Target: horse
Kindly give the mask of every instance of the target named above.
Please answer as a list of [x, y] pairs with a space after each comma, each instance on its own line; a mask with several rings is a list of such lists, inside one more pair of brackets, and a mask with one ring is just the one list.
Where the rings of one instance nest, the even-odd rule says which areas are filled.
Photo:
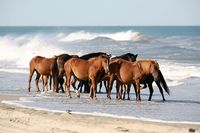
[[[111, 71], [111, 68], [110, 71], [111, 73], [113, 71], [115, 78], [117, 78], [118, 82], [116, 83], [118, 83], [117, 87], [119, 87], [119, 84], [128, 84], [135, 83], [136, 90], [135, 88], [136, 94], [136, 101], [141, 101], [140, 94], [140, 82], [141, 84], [143, 77], [144, 79], [146, 75], [151, 74], [153, 77], [154, 81], [158, 81], [158, 84], [159, 82], [168, 94], [169, 94], [169, 89], [160, 70], [159, 71], [159, 66], [157, 62], [152, 60], [146, 60], [131, 62], [122, 59], [118, 59], [113, 62], [111, 67], [113, 67]], [[108, 97], [110, 97], [110, 94], [111, 86], [109, 85]]]
[[[91, 84], [90, 91], [90, 98], [92, 98], [96, 99], [96, 90], [97, 82], [99, 79], [100, 78], [99, 75], [102, 70], [106, 70], [105, 71], [106, 74], [109, 70], [109, 59], [110, 57], [106, 55], [101, 55], [97, 57], [95, 57], [89, 60], [85, 60], [78, 58], [72, 58], [67, 61], [64, 65], [64, 68], [66, 77], [66, 81], [65, 85], [67, 85], [68, 93], [68, 95], [71, 99], [70, 89], [70, 85], [71, 75], [73, 75], [75, 80], [90, 80]], [[76, 92], [77, 96], [79, 96], [78, 91], [77, 89]]]
[[59, 90], [58, 85], [60, 85], [60, 89], [61, 89], [63, 93], [65, 92], [63, 88], [64, 78], [63, 80], [64, 72], [64, 63], [68, 60], [73, 57], [79, 57], [76, 55], [70, 55], [66, 54], [62, 54], [54, 57], [56, 57], [56, 59], [54, 63], [53, 62], [52, 71], [53, 75], [54, 87], [54, 91], [58, 92]]
[[[136, 59], [138, 55], [138, 54], [127, 53], [119, 56], [116, 56], [111, 58], [111, 62], [116, 59], [122, 59], [133, 62], [137, 60]], [[108, 90], [105, 84], [106, 84], [106, 80], [109, 80], [109, 76], [108, 75], [105, 77], [104, 78], [105, 82], [104, 80], [104, 85], [106, 89], [106, 92]], [[130, 89], [130, 85], [128, 85], [128, 89]], [[121, 87], [122, 89], [122, 86]]]
[[[97, 52], [95, 53], [90, 53], [79, 57], [81, 58], [79, 59], [88, 60], [94, 57], [98, 57], [100, 55], [104, 55], [111, 56], [109, 55], [104, 52]], [[85, 92], [89, 93], [90, 89], [89, 88], [89, 84], [88, 80], [81, 80], [78, 85], [78, 90], [80, 87], [80, 92], [82, 92], [82, 88], [84, 84], [84, 92], [87, 93]], [[101, 76], [102, 78], [105, 74], [105, 73], [103, 70], [101, 74], [103, 76]], [[102, 84], [101, 82], [100, 85], [100, 89], [102, 85]]]
[[[31, 84], [32, 77], [35, 71], [36, 71], [37, 75], [35, 81], [36, 87], [36, 91], [38, 92], [40, 91], [38, 86], [38, 82], [41, 75], [45, 75], [47, 76], [52, 75], [52, 66], [56, 59], [55, 57], [51, 58], [47, 58], [40, 56], [36, 56], [32, 58], [29, 64], [29, 71], [30, 71], [29, 75], [28, 88], [28, 92], [30, 92]], [[44, 88], [43, 89], [44, 91]]]

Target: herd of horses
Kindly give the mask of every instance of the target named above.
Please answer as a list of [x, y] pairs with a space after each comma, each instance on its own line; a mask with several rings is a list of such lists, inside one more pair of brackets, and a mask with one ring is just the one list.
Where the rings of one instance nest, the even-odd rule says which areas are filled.
[[[127, 91], [128, 99], [130, 99], [129, 95], [131, 86], [132, 85], [134, 86], [136, 97], [136, 101], [141, 101], [140, 90], [148, 86], [150, 94], [148, 100], [151, 101], [153, 90], [152, 83], [155, 82], [158, 87], [164, 102], [165, 100], [163, 92], [163, 88], [169, 95], [169, 89], [161, 72], [159, 68], [159, 64], [153, 60], [142, 60], [136, 61], [137, 55], [130, 53], [124, 54], [120, 56], [112, 57], [108, 53], [98, 52], [96, 53], [92, 53], [85, 55], [81, 56], [65, 54], [58, 55], [51, 58], [47, 58], [40, 56], [36, 56], [32, 58], [29, 64], [30, 70], [28, 89], [29, 94], [30, 92], [31, 84], [31, 80], [35, 71], [37, 75], [35, 79], [36, 89], [37, 93], [39, 90], [38, 83], [41, 76], [42, 78], [42, 91], [46, 89], [48, 92], [48, 78], [50, 81], [50, 90], [51, 88], [51, 84], [53, 79], [53, 91], [58, 93], [61, 89], [63, 93], [68, 92], [68, 95], [71, 99], [70, 84], [74, 89], [77, 96], [80, 97], [80, 93], [84, 85], [84, 92], [89, 94], [90, 98], [96, 99], [97, 85], [100, 82], [100, 92], [103, 82], [106, 89], [108, 99], [110, 96], [114, 81], [116, 81], [116, 99], [124, 99]], [[76, 85], [77, 81], [79, 82], [77, 88]], [[63, 84], [66, 86], [63, 89]], [[63, 79], [65, 75], [65, 80]], [[143, 84], [143, 87], [140, 86]]]

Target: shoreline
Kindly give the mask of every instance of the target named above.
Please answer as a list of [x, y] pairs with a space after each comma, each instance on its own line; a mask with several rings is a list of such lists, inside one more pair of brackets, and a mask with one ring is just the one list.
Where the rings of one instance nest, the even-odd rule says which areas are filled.
[[[193, 132], [197, 133], [200, 132], [200, 125], [192, 124], [174, 123], [170, 123], [146, 121], [138, 119], [115, 118], [102, 116], [83, 115], [71, 113], [67, 113], [52, 112], [32, 109], [19, 107], [2, 103], [0, 103], [0, 131], [5, 132], [13, 132], [13, 131], [25, 133], [26, 132], [84, 132], [95, 132], [99, 133], [103, 131], [104, 132], [144, 132], [142, 133], [157, 132], [168, 133], [170, 132], [175, 133], [180, 132], [184, 133], [185, 132]], [[20, 98], [17, 96], [0, 96], [0, 101], [7, 100], [17, 100]]]
[[195, 125], [200, 126], [200, 122], [184, 121], [169, 121], [156, 119], [146, 118], [139, 118], [131, 116], [121, 116], [110, 114], [101, 113], [97, 112], [92, 113], [82, 112], [75, 112], [70, 110], [62, 111], [54, 110], [50, 110], [43, 108], [39, 108], [31, 107], [23, 105], [17, 104], [17, 105], [5, 100], [1, 101], [2, 104], [5, 104], [9, 106], [14, 106], [19, 108], [30, 109], [36, 110], [39, 111], [43, 111], [55, 113], [61, 113], [65, 114], [82, 115], [88, 116], [101, 117], [106, 117], [111, 118], [132, 120], [137, 120], [147, 122], [161, 123], [176, 124], [182, 124]]

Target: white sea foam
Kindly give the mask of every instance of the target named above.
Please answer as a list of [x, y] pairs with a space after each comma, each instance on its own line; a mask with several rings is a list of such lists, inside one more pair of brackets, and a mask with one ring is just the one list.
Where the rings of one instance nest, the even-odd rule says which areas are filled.
[[108, 33], [93, 33], [82, 31], [71, 33], [65, 36], [61, 33], [56, 36], [61, 39], [60, 40], [60, 41], [71, 42], [69, 41], [85, 40], [91, 40], [97, 38], [108, 38], [118, 41], [137, 41], [141, 39], [142, 35], [138, 32], [134, 32], [130, 30], [125, 32]]
[[188, 64], [177, 63], [173, 62], [165, 61], [160, 61], [159, 65], [160, 65], [161, 72], [162, 72], [170, 87], [171, 86], [176, 86], [182, 84], [183, 84], [183, 80], [186, 79], [193, 77], [200, 77], [200, 67], [196, 66], [192, 66]]
[[7, 35], [7, 36], [0, 37], [0, 61], [6, 60], [4, 61], [13, 61], [16, 63], [17, 67], [24, 68], [28, 68], [28, 66], [30, 59], [37, 55], [39, 55], [47, 57], [51, 57], [54, 55], [59, 54], [64, 52], [65, 51], [58, 47], [60, 46], [55, 46], [55, 45], [49, 42], [42, 37], [38, 35], [32, 36], [31, 35], [27, 36], [18, 36], [20, 37], [11, 36]]

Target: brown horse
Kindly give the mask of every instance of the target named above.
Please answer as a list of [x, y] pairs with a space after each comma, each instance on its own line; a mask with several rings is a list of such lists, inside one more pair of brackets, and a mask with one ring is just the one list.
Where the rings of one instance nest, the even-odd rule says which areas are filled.
[[[71, 75], [73, 75], [75, 79], [82, 80], [88, 80], [91, 82], [90, 93], [90, 98], [92, 98], [96, 99], [96, 88], [98, 80], [99, 80], [100, 72], [104, 69], [106, 73], [109, 71], [109, 59], [110, 57], [105, 55], [101, 55], [97, 57], [95, 57], [89, 60], [85, 60], [78, 58], [72, 58], [66, 62], [64, 66], [66, 77], [66, 83], [68, 90], [68, 96], [71, 97], [70, 90], [70, 83]], [[75, 91], [78, 92], [78, 90]], [[78, 93], [77, 95], [79, 95]]]
[[[159, 66], [157, 62], [152, 60], [145, 60], [141, 61], [131, 62], [122, 59], [118, 59], [114, 61], [112, 66], [113, 66], [112, 70], [109, 71], [113, 71], [115, 77], [117, 77], [118, 83], [125, 84], [135, 83], [136, 87], [136, 100], [139, 101], [141, 100], [140, 95], [140, 84], [142, 80], [146, 75], [151, 74], [153, 77], [154, 81], [159, 81], [157, 80], [161, 79], [162, 84], [166, 84], [166, 82], [162, 80], [164, 80], [165, 79], [160, 77], [162, 77], [161, 73], [159, 69]], [[109, 86], [108, 97], [110, 97], [110, 94], [111, 86]], [[110, 81], [112, 81], [111, 79]], [[111, 82], [110, 84], [112, 84]]]
[[[47, 76], [52, 75], [52, 65], [56, 60], [56, 58], [55, 57], [51, 58], [47, 58], [40, 56], [34, 56], [36, 57], [32, 58], [29, 64], [30, 73], [29, 74], [28, 92], [30, 92], [31, 84], [32, 77], [35, 71], [36, 71], [37, 75], [35, 81], [36, 86], [36, 90], [37, 92], [40, 91], [38, 86], [38, 82], [41, 75], [45, 75]], [[43, 89], [44, 91], [44, 88]]]

